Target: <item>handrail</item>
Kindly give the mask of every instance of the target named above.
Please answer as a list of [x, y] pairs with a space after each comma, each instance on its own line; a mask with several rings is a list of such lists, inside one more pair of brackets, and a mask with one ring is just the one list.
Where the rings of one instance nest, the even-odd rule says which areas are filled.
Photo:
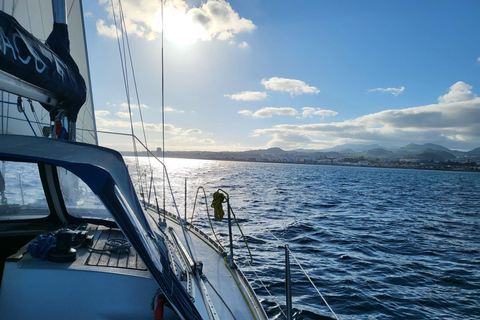
[[[277, 237], [271, 232], [261, 226], [259, 222], [249, 216], [248, 212], [245, 211], [250, 220], [258, 224], [261, 229], [269, 234], [284, 247], [286, 248], [297, 264], [312, 286], [323, 301], [336, 320], [339, 320], [339, 318], [335, 313], [319, 290], [311, 278], [302, 266], [299, 261], [294, 254], [290, 249], [287, 244]], [[177, 214], [178, 219], [182, 226], [182, 230], [186, 229], [185, 228], [186, 221], [184, 222], [181, 217], [175, 201], [171, 184], [164, 163], [159, 159], [147, 148], [146, 148], [145, 144], [134, 135], [130, 134], [113, 132], [107, 131], [96, 131], [99, 133], [112, 134], [117, 135], [128, 136], [132, 137], [140, 143], [147, 152], [147, 153], [153, 157], [163, 166], [165, 174]], [[262, 283], [263, 286], [276, 303], [282, 313], [287, 317], [287, 316], [270, 292], [268, 290], [255, 271], [253, 271], [258, 280]], [[187, 246], [191, 255], [191, 250], [187, 241]], [[88, 129], [81, 129], [79, 130], [92, 131]], [[253, 267], [250, 263], [250, 267]], [[193, 220], [193, 213], [192, 218]]]

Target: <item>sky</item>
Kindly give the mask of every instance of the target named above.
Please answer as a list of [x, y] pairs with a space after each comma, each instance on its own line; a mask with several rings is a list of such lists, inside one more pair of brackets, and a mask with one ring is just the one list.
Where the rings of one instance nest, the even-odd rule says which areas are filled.
[[[279, 147], [285, 150], [329, 148], [341, 144], [376, 144], [388, 148], [400, 147], [410, 143], [436, 143], [455, 150], [471, 150], [480, 146], [480, 80], [479, 1], [405, 0], [376, 1], [372, 0], [306, 1], [265, 0], [229, 1], [220, 0], [202, 1], [166, 0], [164, 10], [164, 50], [165, 150], [208, 151], [236, 151]], [[161, 5], [158, 1], [121, 0], [126, 30], [119, 30], [120, 7], [118, 0], [83, 2], [97, 129], [102, 130], [130, 133], [129, 100], [135, 136], [146, 142], [151, 150], [162, 146], [162, 78], [161, 55], [162, 50]], [[131, 67], [125, 67], [129, 84], [125, 85], [119, 50], [124, 45], [117, 35], [127, 35], [136, 78], [133, 82]], [[100, 144], [123, 150], [131, 150], [131, 139], [115, 139], [111, 136], [100, 134]], [[125, 92], [125, 86], [129, 87], [130, 99]], [[140, 110], [145, 126], [141, 128]]]

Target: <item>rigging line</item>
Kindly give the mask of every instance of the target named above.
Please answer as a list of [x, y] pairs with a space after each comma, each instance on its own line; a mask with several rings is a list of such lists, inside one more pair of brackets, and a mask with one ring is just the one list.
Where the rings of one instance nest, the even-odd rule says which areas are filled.
[[39, 132], [42, 133], [42, 128], [40, 123], [39, 118], [34, 108], [33, 103], [31, 99], [27, 99], [28, 103], [29, 102], [31, 109], [32, 113], [34, 116], [34, 117], [39, 129]]
[[[139, 112], [142, 128], [145, 144], [148, 150], [148, 143], [146, 134], [145, 129], [141, 107], [139, 94], [136, 79], [134, 67], [132, 57], [128, 36], [128, 32], [125, 32], [125, 38], [127, 46], [127, 50], [130, 63], [130, 67], [132, 72], [132, 78], [134, 85], [135, 93], [136, 95]], [[123, 23], [125, 31], [126, 31], [125, 17], [123, 13], [123, 8], [121, 0], [119, 0], [120, 10], [120, 18]], [[153, 172], [151, 163], [150, 158], [147, 153], [147, 155], [149, 166], [150, 171]], [[145, 177], [145, 187], [147, 187], [147, 177]], [[151, 185], [150, 188], [151, 190]]]
[[[128, 79], [126, 71], [124, 65], [124, 60], [120, 43], [120, 39], [119, 32], [113, 0], [111, 0], [111, 4], [113, 15], [116, 33], [117, 37], [117, 41], [120, 58], [122, 69], [122, 73], [124, 81], [125, 90], [127, 101], [128, 108], [129, 112], [132, 141], [133, 147], [136, 161], [135, 162], [136, 169], [139, 175], [140, 173], [140, 168], [138, 160], [138, 154], [134, 137], [135, 136], [134, 132], [130, 102], [130, 99], [128, 85]], [[121, 29], [122, 35], [123, 38], [123, 31], [125, 30]], [[122, 25], [119, 26], [122, 28]]]
[[15, 0], [13, 4], [12, 10], [12, 14], [10, 15], [14, 16], [14, 14], [16, 7], [18, 3], [18, 0]]
[[[143, 118], [138, 90], [133, 62], [129, 43], [128, 32], [126, 32], [125, 33], [125, 37], [130, 65], [130, 66], [132, 73], [132, 78], [134, 85], [135, 92], [139, 109], [140, 118], [141, 120], [144, 138], [145, 144], [148, 149], [148, 143], [145, 131], [145, 128]], [[120, 10], [120, 18], [124, 26], [125, 32], [126, 30], [126, 28], [125, 17], [123, 13], [123, 9], [122, 5], [121, 0], [119, 0]]]
[[288, 246], [286, 246], [287, 249], [292, 256], [294, 258], [298, 265], [301, 269], [304, 274], [310, 282], [322, 299], [330, 311], [334, 316], [337, 320], [340, 320], [327, 302], [324, 297], [320, 292], [313, 282], [311, 278], [306, 272], [294, 254], [293, 254]]
[[1, 117], [0, 115], [1, 121], [1, 133], [4, 134], [4, 106], [3, 102], [4, 96], [4, 91], [1, 91], [1, 100], [2, 98], [1, 107]]
[[233, 318], [235, 320], [236, 320], [236, 318], [234, 314], [226, 302], [221, 295], [216, 289], [213, 285], [208, 279], [209, 278], [205, 277], [206, 282], [208, 283], [215, 292], [219, 298], [228, 310]]
[[4, 100], [0, 101], [1, 103], [2, 101], [2, 105], [4, 103], [13, 105], [17, 105], [19, 104], [15, 102], [5, 101]]
[[[40, 16], [42, 27], [43, 41], [46, 41], [46, 37], [45, 26], [44, 19], [43, 15], [42, 6], [40, 2], [40, 0], [38, 0], [38, 4], [39, 8]], [[43, 121], [44, 115], [44, 109], [42, 106], [41, 111], [40, 117]], [[48, 116], [48, 113], [47, 114]]]
[[67, 17], [70, 17], [71, 10], [72, 10], [74, 5], [76, 1], [77, 0], [73, 0], [68, 11]]
[[272, 298], [274, 302], [280, 310], [282, 314], [283, 314], [286, 319], [287, 317], [285, 313], [281, 307], [280, 305], [272, 294], [268, 289], [264, 283], [256, 272], [253, 268], [252, 265], [249, 265], [250, 269], [251, 269], [250, 271], [254, 273], [257, 279], [261, 283], [263, 287], [267, 292], [271, 298]]
[[[180, 222], [183, 234], [186, 241], [187, 248], [191, 256], [194, 257], [189, 242], [188, 238], [189, 239], [186, 235], [185, 226], [186, 221], [183, 220], [180, 215], [178, 207], [176, 203], [174, 195], [172, 186], [167, 172], [165, 164], [148, 149], [146, 147], [140, 139], [134, 135], [132, 135], [133, 140], [134, 139], [146, 149], [147, 153], [148, 153], [162, 165], [166, 179], [169, 188], [173, 203], [173, 205], [177, 214], [178, 219]], [[103, 133], [120, 135], [129, 136], [129, 134], [104, 131], [99, 130], [98, 132]], [[90, 130], [84, 129], [82, 129], [88, 131]]]
[[[161, 43], [161, 82], [162, 116], [162, 157], [164, 163], [165, 161], [165, 108], [164, 85], [164, 0], [161, 0], [161, 28], [162, 32]], [[165, 200], [166, 196], [165, 187], [166, 189], [165, 180], [165, 172], [163, 175], [164, 179], [163, 180], [163, 209], [165, 213]]]
[[38, 4], [39, 8], [40, 16], [42, 24], [43, 38], [45, 41], [46, 39], [45, 26], [43, 16], [42, 6], [41, 5], [40, 0], [38, 0]]
[[[289, 253], [290, 253], [296, 262], [297, 264], [301, 269], [304, 274], [317, 292], [327, 306], [329, 310], [330, 310], [337, 320], [339, 319], [333, 311], [330, 306], [325, 299], [311, 279], [302, 266], [296, 257], [290, 249], [288, 248]], [[275, 239], [284, 246], [287, 244], [277, 237], [271, 232], [267, 229], [263, 228], [259, 222], [254, 219], [251, 218], [249, 214], [246, 211], [245, 213], [249, 216], [249, 220], [250, 219], [256, 223], [260, 228], [268, 233]]]
[[[122, 31], [121, 35], [121, 39], [123, 55], [123, 60], [122, 62], [124, 66], [126, 91], [129, 114], [130, 124], [131, 122], [132, 133], [134, 133], [133, 117], [133, 113], [131, 105], [130, 85], [127, 60], [126, 39], [128, 32], [123, 15], [123, 8], [121, 4], [121, 0], [118, 0], [119, 8], [119, 18], [120, 30]], [[135, 140], [132, 140], [133, 144], [136, 163], [137, 171], [140, 172], [139, 158], [138, 154], [138, 150], [135, 143]], [[140, 180], [140, 187], [142, 190], [145, 186], [141, 184]]]
[[29, 3], [27, 0], [26, 5], [27, 13], [30, 30], [30, 33], [33, 34], [32, 26], [31, 24], [31, 20], [29, 7]]
[[27, 115], [25, 111], [23, 111], [24, 117], [25, 115], [26, 120], [28, 123], [33, 132], [33, 133], [35, 136], [36, 138], [37, 136], [37, 135]]
[[[6, 128], [5, 133], [9, 134], [8, 133], [9, 123], [8, 118], [9, 120], [9, 114], [10, 108], [7, 108], [7, 115]], [[10, 93], [7, 93], [7, 99], [9, 102], [10, 98]]]
[[[8, 120], [9, 119], [17, 121], [27, 122], [27, 120], [22, 118], [18, 118], [14, 116], [8, 116], [10, 115], [5, 116], [4, 114], [4, 118]], [[49, 123], [41, 122], [40, 123], [40, 124], [47, 125], [49, 125]], [[7, 133], [7, 131], [3, 132], [6, 133]], [[7, 110], [9, 110], [8, 108]], [[8, 125], [8, 122], [7, 123]]]
[[[134, 132], [132, 115], [130, 99], [130, 93], [128, 75], [128, 71], [126, 61], [125, 45], [124, 40], [124, 35], [127, 31], [124, 29], [124, 25], [121, 20], [117, 23], [116, 14], [115, 9], [113, 4], [113, 0], [111, 1], [115, 27], [116, 25], [117, 41], [121, 63], [124, 83], [129, 113], [130, 123], [132, 135], [134, 135]], [[122, 41], [120, 41], [120, 37], [118, 33], [120, 28]], [[120, 26], [118, 29], [118, 25]]]

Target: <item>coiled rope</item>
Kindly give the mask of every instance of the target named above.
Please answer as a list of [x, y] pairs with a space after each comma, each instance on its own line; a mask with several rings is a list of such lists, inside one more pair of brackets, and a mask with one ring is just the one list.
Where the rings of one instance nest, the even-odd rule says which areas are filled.
[[48, 254], [52, 249], [56, 247], [57, 240], [55, 236], [51, 231], [46, 235], [38, 235], [37, 240], [33, 242], [28, 245], [28, 250], [33, 257], [41, 259], [42, 261], [46, 260]]

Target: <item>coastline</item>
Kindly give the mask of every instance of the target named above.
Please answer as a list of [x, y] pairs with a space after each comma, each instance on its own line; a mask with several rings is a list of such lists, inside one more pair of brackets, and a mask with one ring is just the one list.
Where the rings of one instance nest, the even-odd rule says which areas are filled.
[[[237, 159], [218, 157], [195, 157], [176, 154], [173, 155], [165, 154], [165, 158], [177, 158], [181, 159], [204, 160], [220, 161], [239, 162], [264, 163], [281, 164], [290, 164], [311, 165], [326, 166], [349, 167], [378, 168], [391, 169], [412, 169], [417, 170], [440, 171], [467, 172], [480, 172], [480, 166], [466, 166], [461, 163], [456, 163], [456, 165], [441, 163], [434, 163], [430, 164], [420, 163], [405, 163], [401, 164], [397, 163], [387, 163], [363, 161], [363, 163], [337, 162], [326, 163], [309, 161], [282, 161], [268, 160], [246, 159]], [[134, 156], [134, 154], [130, 152], [121, 152], [122, 156]], [[147, 154], [139, 154], [139, 156], [147, 157]], [[163, 156], [156, 153], [156, 157], [160, 158]]]

